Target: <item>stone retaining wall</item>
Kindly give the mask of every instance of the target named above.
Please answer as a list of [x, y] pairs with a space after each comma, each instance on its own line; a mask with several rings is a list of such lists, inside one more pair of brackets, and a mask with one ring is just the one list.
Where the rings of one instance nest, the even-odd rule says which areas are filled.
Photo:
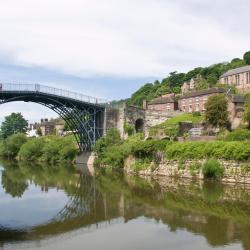
[[[127, 173], [131, 173], [140, 175], [145, 176], [163, 176], [172, 177], [185, 178], [204, 179], [203, 173], [201, 168], [196, 169], [192, 166], [199, 164], [201, 167], [205, 160], [190, 160], [183, 162], [179, 161], [167, 160], [162, 160], [159, 164], [155, 165], [154, 163], [146, 170], [141, 170], [137, 172], [133, 169], [133, 165], [136, 160], [132, 155], [125, 160], [124, 171]], [[250, 183], [250, 170], [246, 169], [247, 163], [232, 161], [218, 160], [225, 169], [224, 175], [222, 179], [223, 182], [238, 183]], [[250, 168], [250, 163], [248, 163], [248, 169]]]

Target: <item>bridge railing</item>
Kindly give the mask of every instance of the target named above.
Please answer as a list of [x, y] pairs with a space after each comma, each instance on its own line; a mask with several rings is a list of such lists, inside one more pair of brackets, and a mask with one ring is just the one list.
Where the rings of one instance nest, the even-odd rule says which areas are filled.
[[0, 83], [0, 91], [30, 92], [37, 92], [64, 97], [69, 98], [80, 101], [95, 104], [106, 105], [110, 102], [109, 101], [104, 99], [92, 97], [90, 96], [84, 95], [80, 93], [65, 90], [51, 87], [43, 85], [37, 84], [22, 84], [4, 83]]

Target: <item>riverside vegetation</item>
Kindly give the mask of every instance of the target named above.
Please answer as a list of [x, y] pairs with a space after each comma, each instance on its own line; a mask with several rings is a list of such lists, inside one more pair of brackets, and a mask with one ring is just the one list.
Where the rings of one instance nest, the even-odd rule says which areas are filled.
[[[237, 161], [243, 163], [245, 171], [250, 172], [250, 131], [246, 129], [240, 129], [230, 133], [231, 132], [226, 133], [222, 136], [218, 136], [218, 140], [207, 142], [202, 141], [198, 142], [179, 142], [172, 140], [144, 140], [144, 135], [140, 134], [136, 134], [129, 136], [127, 140], [121, 140], [118, 130], [111, 129], [105, 138], [100, 139], [96, 144], [94, 149], [97, 155], [97, 159], [95, 161], [95, 165], [100, 167], [103, 166], [113, 169], [121, 169], [125, 167], [125, 162], [128, 157], [132, 156], [135, 160], [131, 167], [136, 172], [143, 170], [155, 170], [162, 160], [179, 161], [180, 170], [185, 161], [189, 160], [196, 161], [190, 167], [191, 174], [201, 169], [205, 178], [221, 178], [224, 174], [224, 169], [218, 160], [233, 161]], [[181, 118], [174, 118], [158, 126], [166, 130], [166, 134], [169, 130], [169, 126], [177, 126]], [[203, 164], [198, 162], [203, 159]]]
[[0, 157], [12, 159], [16, 159], [22, 161], [45, 162], [49, 163], [64, 162], [73, 162], [76, 157], [78, 153], [78, 149], [75, 142], [73, 137], [70, 136], [66, 137], [48, 136], [44, 137], [32, 138], [27, 138], [25, 134], [20, 133], [12, 135], [5, 139], [0, 142]]

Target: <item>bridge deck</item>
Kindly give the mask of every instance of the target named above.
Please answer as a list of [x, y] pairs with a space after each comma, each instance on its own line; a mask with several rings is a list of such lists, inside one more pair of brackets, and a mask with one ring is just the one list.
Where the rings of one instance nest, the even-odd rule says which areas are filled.
[[55, 96], [69, 99], [82, 102], [85, 103], [92, 104], [100, 106], [104, 106], [110, 102], [104, 99], [88, 96], [83, 94], [65, 90], [51, 87], [43, 85], [37, 84], [20, 84], [4, 83], [0, 83], [0, 92], [9, 93], [29, 93], [34, 94], [32, 93], [37, 93]]

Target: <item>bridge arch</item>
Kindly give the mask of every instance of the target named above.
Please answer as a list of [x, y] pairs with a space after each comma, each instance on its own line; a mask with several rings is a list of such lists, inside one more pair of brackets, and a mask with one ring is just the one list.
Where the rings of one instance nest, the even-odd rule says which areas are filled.
[[80, 151], [90, 151], [95, 142], [103, 135], [105, 108], [105, 102], [99, 100], [94, 98], [78, 94], [73, 92], [65, 91], [40, 85], [32, 85], [26, 84], [22, 85], [16, 84], [1, 84], [0, 93], [0, 104], [19, 101], [38, 103], [56, 112], [67, 124], [72, 131], [79, 147]]

